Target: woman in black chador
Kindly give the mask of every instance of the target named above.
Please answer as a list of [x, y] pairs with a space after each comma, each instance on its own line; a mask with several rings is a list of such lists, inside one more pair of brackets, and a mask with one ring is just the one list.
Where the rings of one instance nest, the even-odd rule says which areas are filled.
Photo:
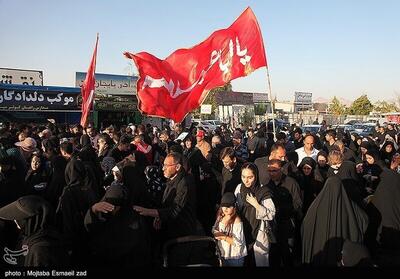
[[[66, 250], [61, 239], [61, 236], [54, 226], [54, 210], [49, 203], [39, 196], [29, 195], [20, 198], [14, 202], [0, 209], [0, 218], [6, 220], [14, 220], [21, 232], [22, 236], [22, 240], [13, 251], [17, 251], [26, 250], [25, 258], [21, 255], [20, 257], [15, 256], [19, 265], [33, 267], [59, 267], [68, 265], [68, 258]], [[13, 257], [8, 257], [4, 254], [4, 258], [8, 263], [13, 262]], [[12, 254], [12, 251], [7, 252]]]
[[336, 266], [340, 262], [343, 243], [346, 239], [355, 242], [362, 243], [364, 239], [364, 234], [367, 228], [368, 222], [368, 218], [365, 212], [352, 201], [348, 197], [341, 181], [337, 176], [328, 178], [322, 190], [311, 205], [303, 221], [302, 228], [302, 262], [305, 264], [310, 264], [314, 266]]
[[317, 163], [310, 157], [305, 157], [300, 164], [298, 168], [300, 172], [299, 181], [299, 185], [303, 193], [303, 213], [305, 214], [309, 207], [316, 197], [321, 190], [324, 184], [324, 180], [316, 167]]
[[25, 178], [25, 194], [30, 195], [30, 194], [34, 195], [38, 195], [42, 196], [43, 192], [47, 185], [48, 178], [44, 167], [45, 166], [44, 162], [44, 158], [37, 154], [34, 154], [31, 159], [31, 162], [30, 167]]
[[146, 266], [150, 265], [150, 256], [149, 235], [144, 218], [132, 209], [132, 204], [128, 199], [128, 190], [122, 184], [113, 184], [107, 190], [101, 201], [93, 205], [87, 212], [85, 218], [85, 226], [89, 233], [89, 240], [90, 254], [92, 265], [100, 267], [104, 266], [113, 267], [131, 267]]
[[385, 164], [387, 167], [391, 167], [390, 166], [393, 156], [396, 152], [395, 144], [394, 143], [390, 141], [386, 141], [383, 145], [380, 150], [380, 155], [381, 159]]
[[57, 216], [57, 226], [61, 229], [68, 248], [71, 252], [71, 264], [74, 265], [85, 266], [88, 260], [87, 233], [84, 226], [84, 217], [88, 209], [97, 199], [95, 192], [90, 187], [89, 177], [88, 176], [83, 162], [74, 157], [73, 157], [67, 165], [65, 172], [65, 178], [67, 185], [63, 190], [56, 212]]
[[376, 190], [372, 199], [372, 203], [376, 208], [379, 211], [378, 218], [381, 217], [381, 221], [378, 232], [378, 238], [381, 248], [380, 254], [381, 262], [377, 265], [381, 266], [392, 265], [400, 266], [400, 175], [388, 169], [384, 169], [380, 176], [380, 182]]

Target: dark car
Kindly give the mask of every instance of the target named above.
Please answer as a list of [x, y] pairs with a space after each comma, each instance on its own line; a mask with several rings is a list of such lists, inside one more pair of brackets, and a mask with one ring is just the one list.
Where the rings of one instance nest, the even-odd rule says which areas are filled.
[[[277, 132], [278, 132], [285, 129], [285, 128], [289, 128], [290, 124], [281, 119], [275, 119], [275, 127]], [[268, 122], [268, 131], [273, 131], [273, 123], [271, 118]], [[261, 128], [265, 128], [266, 124], [265, 125], [266, 121], [265, 120], [256, 125], [259, 126]]]
[[367, 137], [372, 134], [373, 134], [373, 133], [375, 129], [375, 127], [373, 126], [364, 126], [366, 127], [362, 130], [363, 131], [358, 134], [363, 137]]

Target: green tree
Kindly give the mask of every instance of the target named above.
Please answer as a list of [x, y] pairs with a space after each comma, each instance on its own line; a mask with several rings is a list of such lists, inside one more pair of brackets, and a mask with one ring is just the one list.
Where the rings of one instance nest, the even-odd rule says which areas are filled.
[[365, 94], [361, 96], [353, 102], [349, 109], [349, 113], [351, 114], [358, 115], [367, 115], [373, 110], [373, 106], [367, 96]]
[[254, 111], [251, 110], [246, 107], [245, 108], [244, 113], [242, 114], [240, 118], [240, 122], [244, 124], [245, 127], [251, 126], [253, 124], [254, 116]]
[[381, 113], [398, 112], [399, 110], [399, 108], [393, 103], [389, 103], [385, 101], [379, 101], [374, 104], [374, 110]]
[[[221, 87], [216, 88], [211, 90], [208, 94], [203, 103], [204, 104], [211, 104], [212, 106], [212, 113], [211, 115], [207, 115], [203, 118], [215, 119], [215, 113], [217, 109], [218, 105], [217, 104], [215, 95], [219, 93], [220, 92], [231, 92], [232, 90], [232, 86], [230, 82], [228, 82], [228, 83]], [[199, 107], [191, 112], [195, 118], [200, 118], [200, 107]]]
[[342, 104], [336, 96], [334, 96], [334, 98], [332, 100], [328, 110], [329, 112], [335, 115], [343, 115], [345, 113], [346, 107], [346, 106]]

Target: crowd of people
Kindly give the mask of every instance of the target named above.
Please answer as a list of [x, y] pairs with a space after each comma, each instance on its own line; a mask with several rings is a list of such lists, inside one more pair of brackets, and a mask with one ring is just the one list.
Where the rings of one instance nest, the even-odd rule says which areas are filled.
[[[188, 265], [204, 261], [217, 255], [221, 266], [256, 266], [289, 267], [306, 265], [319, 266], [400, 266], [400, 133], [394, 125], [378, 127], [375, 132], [363, 138], [356, 134], [337, 130], [323, 124], [317, 134], [306, 133], [296, 125], [275, 135], [265, 127], [229, 128], [224, 124], [210, 132], [195, 127], [183, 128], [179, 123], [171, 127], [154, 127], [147, 125], [110, 126], [98, 131], [91, 122], [85, 129], [79, 125], [63, 125], [50, 122], [44, 125], [3, 123], [0, 131], [0, 250], [11, 251], [9, 256], [21, 266], [140, 267], [162, 266], [166, 242], [185, 236], [208, 236], [215, 239], [216, 247], [187, 242], [179, 244], [168, 252], [168, 265]], [[0, 266], [7, 266], [11, 262], [3, 261]]]

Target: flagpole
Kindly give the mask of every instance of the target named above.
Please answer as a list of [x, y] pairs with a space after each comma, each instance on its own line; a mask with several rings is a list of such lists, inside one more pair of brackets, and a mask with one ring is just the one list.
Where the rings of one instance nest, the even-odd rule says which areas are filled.
[[[266, 67], [267, 71], [267, 77], [269, 90], [270, 96], [271, 107], [272, 117], [273, 133], [274, 137], [274, 141], [276, 141], [276, 133], [275, 120], [274, 103], [272, 96], [272, 92], [270, 78], [268, 66]], [[268, 124], [266, 121], [266, 127], [268, 132]]]
[[[98, 119], [97, 118], [95, 122], [94, 120], [94, 116], [95, 102], [95, 92], [96, 88], [94, 88], [93, 103], [91, 107], [90, 113], [92, 117], [90, 118], [92, 118], [92, 122], [93, 122], [97, 130], [98, 123], [97, 122]], [[96, 46], [98, 43], [99, 38], [99, 34], [97, 31], [96, 38]], [[96, 51], [96, 65], [97, 63], [97, 49]], [[94, 73], [95, 75], [95, 72]]]

